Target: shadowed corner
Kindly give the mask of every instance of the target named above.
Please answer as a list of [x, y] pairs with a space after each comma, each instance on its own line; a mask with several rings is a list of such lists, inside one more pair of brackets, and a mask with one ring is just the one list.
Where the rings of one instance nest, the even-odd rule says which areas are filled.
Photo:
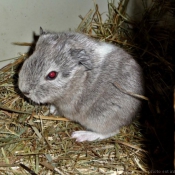
[[[174, 89], [174, 97], [173, 100], [174, 98], [173, 102], [174, 114], [174, 170], [175, 168], [175, 86]], [[174, 13], [174, 15], [175, 15], [175, 14]]]

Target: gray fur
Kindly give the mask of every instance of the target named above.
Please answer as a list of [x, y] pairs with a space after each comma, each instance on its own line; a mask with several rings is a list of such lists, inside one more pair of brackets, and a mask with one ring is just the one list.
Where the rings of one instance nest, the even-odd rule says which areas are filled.
[[[77, 141], [83, 141], [87, 140], [91, 141], [97, 139], [103, 139], [111, 136], [117, 134], [121, 127], [130, 123], [138, 111], [141, 103], [140, 100], [122, 92], [121, 90], [115, 87], [113, 83], [119, 84], [121, 88], [128, 92], [142, 95], [144, 93], [142, 71], [140, 67], [132, 57], [122, 49], [111, 44], [97, 41], [90, 38], [83, 34], [68, 32], [57, 33], [43, 32], [38, 41], [34, 53], [25, 61], [19, 74], [19, 88], [27, 97], [38, 103], [46, 103], [51, 104], [51, 112], [55, 114], [56, 112], [70, 119], [79, 123], [90, 131], [77, 131], [73, 133], [72, 137], [77, 139]], [[47, 80], [46, 78], [47, 74], [52, 71], [58, 72], [58, 76], [53, 80]]]

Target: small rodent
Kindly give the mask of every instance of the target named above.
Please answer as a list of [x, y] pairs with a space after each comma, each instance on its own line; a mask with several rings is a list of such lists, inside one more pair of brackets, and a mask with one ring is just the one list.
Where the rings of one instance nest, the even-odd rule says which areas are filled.
[[58, 33], [50, 32], [44, 32], [41, 27], [40, 32], [40, 36], [37, 42], [34, 53], [25, 61], [19, 73], [19, 88], [24, 95], [37, 103], [46, 103], [51, 105], [50, 110], [52, 114], [62, 115], [73, 121], [75, 121], [79, 123], [87, 129], [87, 131], [74, 131], [71, 138], [75, 138], [79, 142], [105, 139], [118, 133], [121, 127], [130, 124], [132, 120], [136, 115], [141, 104], [141, 100], [121, 91], [120, 89], [115, 87], [113, 83], [117, 83], [124, 91], [133, 93], [143, 95], [144, 89], [142, 70], [138, 63], [125, 51], [121, 48], [109, 43], [97, 41], [83, 34], [72, 32], [62, 32]]

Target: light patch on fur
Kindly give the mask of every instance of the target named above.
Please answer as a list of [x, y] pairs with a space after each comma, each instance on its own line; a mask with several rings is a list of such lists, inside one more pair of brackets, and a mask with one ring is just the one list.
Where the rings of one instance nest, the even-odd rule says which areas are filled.
[[112, 45], [107, 43], [101, 43], [100, 45], [96, 47], [96, 50], [95, 50], [98, 55], [100, 55], [101, 59], [102, 58], [106, 57], [106, 55], [112, 52], [115, 48], [116, 47]]
[[56, 115], [57, 111], [56, 107], [54, 105], [50, 105], [50, 113], [54, 115]]
[[72, 133], [71, 137], [76, 139], [77, 142], [92, 141], [98, 140], [102, 140], [111, 136], [117, 134], [117, 132], [115, 133], [107, 134], [105, 135], [89, 131], [76, 131]]

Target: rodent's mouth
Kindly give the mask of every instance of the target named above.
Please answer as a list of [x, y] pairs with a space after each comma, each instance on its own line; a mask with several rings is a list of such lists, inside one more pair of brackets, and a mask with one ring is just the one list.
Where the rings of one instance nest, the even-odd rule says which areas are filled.
[[36, 96], [33, 97], [29, 95], [24, 94], [25, 96], [26, 97], [31, 101], [37, 104], [41, 104], [41, 100], [40, 102], [39, 98], [34, 97]]
[[49, 100], [46, 98], [40, 98], [36, 96], [29, 98], [33, 101], [38, 104], [50, 104]]

